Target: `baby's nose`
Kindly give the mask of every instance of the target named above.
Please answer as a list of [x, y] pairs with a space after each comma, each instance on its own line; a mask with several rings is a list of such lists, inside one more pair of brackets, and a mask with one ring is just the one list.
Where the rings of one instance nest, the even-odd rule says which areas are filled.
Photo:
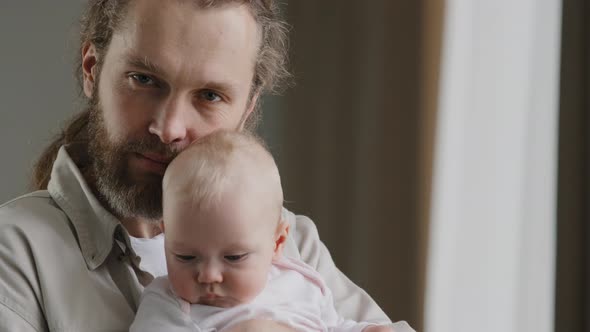
[[197, 277], [197, 281], [200, 283], [210, 284], [213, 283], [222, 283], [223, 279], [221, 268], [217, 267], [216, 264], [210, 263], [206, 263], [201, 266], [198, 272]]

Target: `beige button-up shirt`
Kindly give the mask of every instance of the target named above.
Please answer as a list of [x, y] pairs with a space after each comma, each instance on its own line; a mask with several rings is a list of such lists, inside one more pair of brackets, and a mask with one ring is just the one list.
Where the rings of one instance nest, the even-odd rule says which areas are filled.
[[[134, 317], [142, 290], [153, 278], [150, 274], [139, 269], [139, 259], [131, 248], [128, 235], [118, 220], [101, 206], [66, 149], [62, 146], [55, 161], [47, 191], [37, 191], [10, 201], [0, 207], [0, 331], [127, 331]], [[380, 322], [389, 322], [387, 317], [368, 295], [349, 280], [336, 268], [326, 248], [320, 240], [315, 226], [311, 220], [284, 210], [284, 216], [290, 224], [291, 232], [285, 248], [285, 255], [301, 259], [316, 269], [323, 276], [334, 295], [336, 308], [342, 316], [359, 321]]]

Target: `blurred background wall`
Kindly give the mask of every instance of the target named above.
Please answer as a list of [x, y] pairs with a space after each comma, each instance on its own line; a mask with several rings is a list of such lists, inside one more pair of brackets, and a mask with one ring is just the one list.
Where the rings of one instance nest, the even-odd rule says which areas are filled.
[[32, 164], [50, 137], [57, 133], [66, 117], [76, 111], [77, 89], [74, 74], [73, 60], [77, 53], [77, 21], [85, 1], [81, 0], [71, 1], [60, 0], [52, 1], [24, 0], [22, 1], [0, 1], [0, 72], [2, 76], [0, 83], [0, 150], [3, 154], [1, 170], [0, 202], [3, 202], [28, 191], [28, 178]]
[[309, 1], [288, 1], [286, 8], [287, 21], [292, 25], [292, 66], [296, 84], [281, 98], [270, 101], [265, 109], [265, 131], [282, 172], [288, 208], [311, 217], [317, 224], [321, 237], [331, 251], [338, 266], [353, 280], [369, 292], [393, 320], [405, 319], [418, 330], [422, 330], [422, 295], [424, 279], [425, 223], [429, 208], [428, 200], [433, 114], [433, 107], [436, 103], [436, 90], [424, 82], [436, 82], [438, 55], [443, 2], [374, 0], [368, 2], [335, 0]]

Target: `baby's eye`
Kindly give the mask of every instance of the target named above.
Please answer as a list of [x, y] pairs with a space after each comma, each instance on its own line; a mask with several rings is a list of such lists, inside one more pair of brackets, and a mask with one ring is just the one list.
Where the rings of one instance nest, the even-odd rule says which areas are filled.
[[225, 259], [230, 262], [237, 262], [242, 260], [245, 259], [248, 254], [246, 252], [245, 254], [235, 255], [228, 255], [224, 256]]
[[195, 259], [195, 256], [189, 255], [181, 255], [177, 254], [175, 255], [177, 259], [183, 262], [187, 262], [191, 261]]

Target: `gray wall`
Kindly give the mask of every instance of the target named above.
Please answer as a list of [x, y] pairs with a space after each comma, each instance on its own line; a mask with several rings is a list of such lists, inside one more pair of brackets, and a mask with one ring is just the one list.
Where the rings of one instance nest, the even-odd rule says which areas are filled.
[[28, 191], [28, 181], [31, 167], [36, 157], [52, 136], [59, 130], [61, 122], [76, 109], [77, 89], [73, 72], [72, 61], [77, 49], [77, 21], [83, 4], [83, 0], [73, 1], [54, 0], [50, 1], [10, 1], [2, 0], [0, 4], [0, 131], [1, 135], [0, 146], [2, 153], [2, 176], [0, 188], [0, 203]]

